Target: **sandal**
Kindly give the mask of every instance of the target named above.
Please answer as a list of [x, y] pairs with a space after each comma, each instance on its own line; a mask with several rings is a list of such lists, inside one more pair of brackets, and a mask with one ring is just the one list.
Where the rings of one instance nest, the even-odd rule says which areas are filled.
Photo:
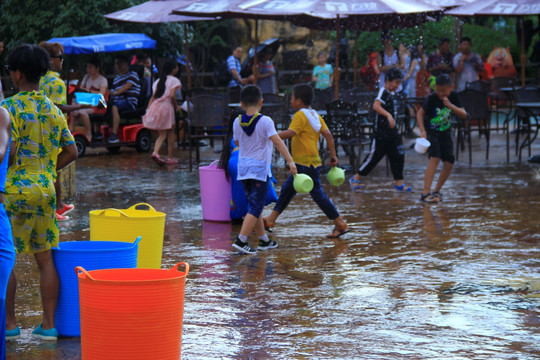
[[179, 163], [179, 161], [173, 158], [168, 158], [165, 163], [167, 165], [175, 165]]
[[394, 188], [399, 191], [402, 192], [412, 192], [412, 187], [408, 186], [407, 186], [404, 184], [403, 184], [400, 186], [394, 185]]
[[422, 194], [421, 197], [421, 201], [427, 203], [438, 203], [440, 198], [434, 195], [434, 193], [428, 193], [426, 194]]
[[350, 232], [351, 229], [348, 226], [344, 229], [338, 229], [335, 226], [331, 234], [327, 235], [326, 237], [330, 239], [334, 239], [338, 238], [343, 235], [349, 232]]
[[267, 232], [271, 233], [273, 232], [272, 228], [273, 229], [275, 225], [273, 224], [270, 226], [267, 222], [266, 218], [263, 218], [263, 222], [265, 231], [269, 231]]
[[350, 185], [353, 192], [357, 192], [357, 191], [362, 189], [361, 183], [360, 180], [355, 180], [353, 175], [349, 180]]
[[159, 154], [155, 153], [152, 153], [151, 157], [157, 164], [161, 166], [165, 165], [165, 161], [159, 156]]
[[444, 195], [437, 191], [432, 193], [433, 197], [434, 198], [438, 199], [438, 202], [442, 201], [443, 196]]

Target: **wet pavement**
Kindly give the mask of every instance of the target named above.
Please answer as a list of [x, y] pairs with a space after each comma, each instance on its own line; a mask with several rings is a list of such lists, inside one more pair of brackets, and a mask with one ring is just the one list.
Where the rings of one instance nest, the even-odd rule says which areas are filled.
[[[187, 151], [178, 150], [182, 165], [172, 168], [158, 168], [148, 156], [127, 148], [115, 155], [94, 152], [77, 161], [77, 195], [72, 219], [61, 224], [61, 241], [89, 240], [89, 210], [112, 207], [126, 208], [136, 203], [146, 202], [167, 214], [163, 260], [163, 269], [185, 260], [192, 266], [186, 286], [182, 354], [183, 359], [315, 359], [532, 359], [540, 356], [540, 166], [523, 162], [506, 164], [502, 136], [492, 145], [491, 160], [486, 163], [479, 141], [475, 139], [475, 157], [470, 167], [463, 153], [443, 191], [444, 203], [437, 205], [423, 205], [419, 200], [427, 157], [407, 150], [405, 171], [406, 180], [417, 192], [404, 194], [393, 191], [391, 178], [383, 161], [364, 182], [364, 190], [354, 195], [346, 185], [332, 187], [323, 179], [325, 188], [353, 231], [336, 240], [325, 239], [333, 226], [307, 195], [297, 196], [278, 221], [273, 237], [279, 244], [279, 248], [252, 256], [239, 255], [230, 250], [231, 241], [240, 229], [239, 224], [203, 222], [199, 194], [198, 172], [187, 171]], [[8, 359], [80, 359], [80, 339], [60, 339], [56, 344], [33, 340], [29, 333], [40, 321], [41, 310], [37, 269], [30, 257], [20, 255], [16, 267], [19, 284], [16, 303], [22, 339], [7, 344]], [[206, 164], [219, 155], [206, 148], [202, 155]], [[279, 184], [283, 184], [286, 174], [278, 161], [276, 174]], [[540, 153], [536, 144], [532, 153]]]

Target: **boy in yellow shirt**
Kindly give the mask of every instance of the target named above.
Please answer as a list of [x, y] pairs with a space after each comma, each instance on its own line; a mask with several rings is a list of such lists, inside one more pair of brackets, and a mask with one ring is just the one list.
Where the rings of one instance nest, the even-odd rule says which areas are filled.
[[[278, 133], [281, 139], [287, 139], [292, 138], [292, 156], [299, 174], [300, 173], [306, 174], [312, 178], [314, 186], [310, 194], [329, 219], [334, 221], [335, 226], [331, 234], [327, 235], [328, 238], [336, 238], [348, 232], [349, 228], [335, 207], [322, 188], [320, 180], [320, 168], [322, 164], [319, 154], [318, 144], [320, 135], [325, 138], [330, 152], [330, 166], [337, 166], [338, 162], [333, 137], [325, 122], [311, 106], [314, 96], [313, 89], [308, 85], [301, 84], [294, 87], [291, 99], [292, 107], [297, 110], [288, 129]], [[277, 202], [272, 212], [264, 221], [265, 227], [269, 229], [273, 228], [276, 220], [296, 194], [293, 184], [294, 176], [290, 175], [283, 185]]]

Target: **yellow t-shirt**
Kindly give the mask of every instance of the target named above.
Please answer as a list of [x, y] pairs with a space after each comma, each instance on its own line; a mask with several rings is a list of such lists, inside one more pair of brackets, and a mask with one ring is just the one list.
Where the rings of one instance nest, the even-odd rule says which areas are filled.
[[319, 116], [321, 123], [321, 129], [316, 133], [306, 116], [302, 111], [297, 111], [293, 117], [289, 129], [293, 130], [296, 134], [292, 139], [292, 155], [294, 162], [308, 167], [312, 165], [315, 167], [322, 165], [321, 158], [320, 160], [318, 145], [321, 132], [328, 128], [321, 116]]

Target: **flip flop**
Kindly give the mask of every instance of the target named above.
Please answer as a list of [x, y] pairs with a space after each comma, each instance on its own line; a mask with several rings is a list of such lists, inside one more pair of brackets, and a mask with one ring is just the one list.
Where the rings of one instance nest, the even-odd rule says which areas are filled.
[[[342, 230], [337, 230], [335, 227], [331, 234], [327, 235], [326, 237], [330, 239], [333, 239], [338, 238], [343, 235], [351, 231], [351, 229], [347, 227], [346, 229]], [[337, 232], [339, 232], [335, 235], [333, 235]]]
[[[350, 185], [353, 192], [357, 192], [357, 191], [362, 189], [361, 182], [359, 180], [355, 180], [353, 175], [349, 180]], [[357, 184], [359, 185], [354, 185]]]
[[269, 231], [267, 232], [272, 233], [273, 231], [274, 226], [269, 226], [266, 219], [267, 218], [263, 218], [263, 222], [265, 231]]
[[403, 184], [400, 186], [394, 185], [394, 187], [397, 191], [402, 192], [412, 192], [412, 187], [408, 186], [407, 186], [404, 184]]

